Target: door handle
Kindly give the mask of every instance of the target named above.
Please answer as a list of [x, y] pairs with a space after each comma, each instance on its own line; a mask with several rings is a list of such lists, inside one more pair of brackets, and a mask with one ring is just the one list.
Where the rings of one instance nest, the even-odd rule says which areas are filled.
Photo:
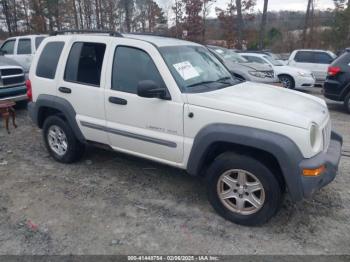
[[72, 93], [72, 90], [69, 88], [63, 87], [59, 87], [58, 90], [63, 93], [68, 93], [66, 94]]
[[127, 105], [127, 100], [121, 98], [115, 97], [109, 97], [109, 102], [115, 104], [123, 105]]

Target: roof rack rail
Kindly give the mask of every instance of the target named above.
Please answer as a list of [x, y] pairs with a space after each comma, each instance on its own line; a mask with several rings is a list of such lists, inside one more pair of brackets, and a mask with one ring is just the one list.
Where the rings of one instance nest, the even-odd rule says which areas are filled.
[[127, 33], [125, 34], [133, 35], [137, 35], [152, 36], [165, 37], [169, 37], [168, 35], [160, 32], [129, 32], [131, 33]]
[[83, 34], [92, 33], [90, 34], [97, 33], [108, 34], [111, 36], [118, 37], [122, 37], [124, 36], [120, 33], [115, 31], [101, 30], [91, 30], [85, 29], [87, 30], [64, 30], [54, 31], [50, 33], [50, 36], [62, 35], [67, 33], [78, 34]]

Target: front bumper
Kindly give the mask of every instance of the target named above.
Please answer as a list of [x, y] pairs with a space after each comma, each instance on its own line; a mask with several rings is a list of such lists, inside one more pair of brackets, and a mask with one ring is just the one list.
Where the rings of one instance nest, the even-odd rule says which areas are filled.
[[297, 77], [299, 78], [295, 78], [295, 86], [296, 88], [307, 87], [313, 87], [315, 84], [316, 83], [314, 78], [312, 77]]
[[27, 90], [25, 85], [18, 85], [20, 86], [5, 88], [0, 88], [0, 102], [1, 100], [5, 100], [20, 101], [27, 100], [27, 96], [26, 94]]
[[327, 151], [319, 154], [312, 158], [303, 160], [300, 164], [300, 170], [307, 169], [315, 169], [323, 165], [324, 165], [326, 169], [323, 173], [318, 176], [314, 177], [306, 177], [301, 174], [301, 181], [303, 192], [304, 197], [307, 198], [311, 196], [316, 191], [333, 181], [337, 174], [338, 166], [340, 161], [341, 155], [342, 145], [343, 141], [341, 136], [334, 132], [332, 132], [330, 144]]

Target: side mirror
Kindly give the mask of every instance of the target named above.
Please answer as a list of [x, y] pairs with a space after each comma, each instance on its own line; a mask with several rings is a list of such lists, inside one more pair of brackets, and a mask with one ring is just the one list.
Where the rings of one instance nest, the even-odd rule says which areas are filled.
[[148, 98], [158, 98], [168, 100], [170, 100], [170, 98], [168, 94], [167, 93], [165, 88], [161, 88], [157, 83], [151, 80], [143, 80], [138, 83], [137, 92], [138, 96]]

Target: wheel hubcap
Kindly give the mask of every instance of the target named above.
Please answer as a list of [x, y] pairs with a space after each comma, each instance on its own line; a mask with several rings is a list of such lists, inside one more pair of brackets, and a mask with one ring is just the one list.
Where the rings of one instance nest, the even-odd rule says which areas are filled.
[[281, 81], [283, 86], [286, 88], [290, 88], [291, 86], [291, 81], [289, 79], [285, 78], [281, 78], [280, 81]]
[[219, 198], [223, 205], [231, 211], [237, 213], [244, 215], [249, 215], [255, 213], [263, 207], [265, 200], [265, 191], [261, 183], [256, 176], [249, 172], [244, 170], [237, 169], [233, 169], [227, 171], [220, 176], [217, 186], [217, 190]]
[[49, 128], [47, 136], [48, 142], [50, 149], [56, 153], [57, 155], [62, 156], [66, 154], [68, 147], [67, 139], [66, 135], [63, 130], [59, 127], [55, 125], [54, 125]]

